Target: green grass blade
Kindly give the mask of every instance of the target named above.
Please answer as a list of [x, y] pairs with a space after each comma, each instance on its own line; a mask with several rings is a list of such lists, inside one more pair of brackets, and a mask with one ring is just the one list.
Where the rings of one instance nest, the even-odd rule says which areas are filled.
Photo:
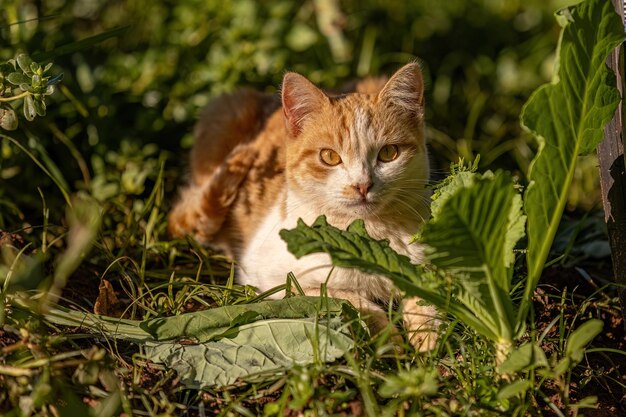
[[98, 315], [90, 313], [73, 310], [58, 306], [51, 309], [43, 315], [44, 319], [49, 322], [57, 325], [86, 328], [101, 333], [106, 337], [119, 338], [132, 341], [139, 342], [154, 340], [150, 334], [139, 327], [140, 321], [121, 319]]
[[16, 140], [9, 136], [4, 135], [0, 133], [0, 138], [5, 139], [9, 141], [19, 148], [54, 182], [61, 192], [68, 206], [72, 206], [68, 190], [64, 187], [63, 183], [46, 168], [32, 153]]
[[49, 52], [39, 53], [33, 54], [32, 59], [37, 62], [44, 63], [49, 62], [62, 55], [70, 54], [82, 50], [90, 48], [97, 44], [114, 37], [120, 36], [128, 30], [129, 26], [124, 26], [107, 31], [96, 35], [60, 46]]
[[100, 206], [94, 199], [78, 194], [74, 200], [75, 203], [73, 207], [68, 208], [66, 217], [69, 228], [66, 241], [66, 249], [55, 259], [55, 265], [51, 287], [47, 291], [44, 300], [55, 303], [62, 290], [66, 285], [69, 278], [89, 253], [93, 246], [95, 237], [100, 229], [102, 218], [102, 211]]

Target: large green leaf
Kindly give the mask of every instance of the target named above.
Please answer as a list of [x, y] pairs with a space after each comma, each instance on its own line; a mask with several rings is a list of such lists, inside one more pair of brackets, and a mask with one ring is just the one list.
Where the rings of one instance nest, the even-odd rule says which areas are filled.
[[147, 358], [157, 363], [161, 363], [176, 370], [185, 386], [195, 388], [230, 385], [240, 378], [246, 378], [258, 373], [271, 372], [287, 369], [295, 364], [305, 365], [320, 361], [328, 362], [339, 358], [353, 346], [353, 341], [349, 333], [339, 318], [335, 317], [329, 320], [301, 319], [278, 319], [262, 320], [239, 327], [237, 334], [233, 337], [200, 344], [180, 344], [175, 342], [157, 343], [147, 343], [145, 351]]
[[387, 240], [377, 240], [370, 237], [367, 232], [363, 221], [359, 219], [355, 221], [344, 231], [328, 224], [325, 216], [319, 216], [311, 226], [306, 225], [302, 220], [298, 221], [297, 227], [291, 230], [280, 230], [280, 236], [287, 242], [288, 250], [298, 258], [309, 254], [323, 252], [329, 254], [335, 266], [347, 268], [356, 268], [367, 273], [380, 275], [388, 277], [402, 290], [412, 295], [417, 295], [434, 304], [440, 306], [447, 303], [447, 298], [438, 289], [439, 283], [429, 277], [422, 267], [412, 264], [407, 256], [401, 255], [392, 249]]
[[556, 69], [553, 81], [536, 90], [524, 107], [521, 118], [521, 124], [536, 137], [539, 144], [539, 150], [529, 169], [529, 184], [525, 197], [524, 207], [528, 216], [528, 246], [527, 259], [529, 276], [518, 323], [524, 322], [533, 291], [537, 284], [546, 260], [566, 202], [568, 190], [573, 177], [576, 160], [579, 154], [592, 152], [602, 139], [604, 126], [613, 116], [620, 99], [619, 93], [615, 87], [615, 77], [605, 64], [607, 57], [624, 39], [624, 26], [609, 0], [589, 0], [569, 9], [564, 9], [557, 14], [557, 19], [563, 27], [559, 44]]
[[461, 186], [451, 182], [450, 186], [457, 189], [456, 193], [448, 196], [440, 209], [437, 217], [425, 225], [420, 240], [427, 245], [427, 258], [433, 265], [452, 274], [460, 285], [459, 299], [498, 336], [496, 341], [512, 341], [515, 324], [514, 306], [509, 295], [514, 246], [524, 233], [524, 217], [521, 212], [521, 199], [509, 176], [502, 172], [484, 175], [472, 174], [472, 178], [464, 178]]
[[313, 253], [324, 252], [329, 254], [334, 265], [346, 268], [356, 268], [368, 273], [381, 275], [390, 278], [393, 283], [408, 295], [418, 296], [442, 310], [450, 313], [491, 340], [497, 341], [501, 338], [494, 330], [497, 326], [489, 326], [483, 317], [477, 316], [474, 309], [450, 299], [448, 288], [443, 285], [443, 279], [437, 273], [427, 271], [421, 266], [413, 265], [407, 257], [399, 254], [392, 249], [387, 240], [376, 240], [368, 236], [363, 220], [356, 220], [344, 231], [329, 225], [324, 216], [320, 216], [311, 226], [307, 226], [303, 221], [299, 221], [296, 229], [280, 231], [280, 236], [288, 243], [288, 248], [297, 258]]
[[331, 257], [334, 265], [349, 268], [357, 268], [365, 272], [373, 274], [379, 274], [395, 278], [396, 284], [402, 287], [404, 282], [421, 281], [421, 275], [418, 267], [412, 264], [407, 256], [400, 255], [391, 248], [387, 240], [374, 240], [368, 235], [363, 220], [357, 220], [348, 226], [346, 231], [338, 229], [328, 224], [325, 216], [321, 216], [309, 227], [300, 219], [296, 228], [291, 230], [280, 230], [280, 236], [287, 242], [288, 250], [298, 258], [315, 252], [327, 252]]
[[[451, 163], [450, 170], [450, 174], [434, 187], [432, 198], [431, 211], [431, 215], [433, 219], [437, 219], [445, 202], [462, 188], [468, 187], [474, 183], [474, 181], [478, 176], [476, 172], [480, 158], [478, 155], [473, 162], [467, 164], [462, 157], [458, 163]], [[491, 175], [486, 173], [483, 175]]]
[[[223, 307], [169, 317], [141, 321], [120, 319], [62, 308], [51, 309], [44, 317], [48, 322], [60, 325], [85, 328], [99, 333], [105, 338], [127, 340], [143, 346], [148, 359], [178, 371], [183, 382], [189, 387], [200, 387], [231, 384], [241, 377], [246, 377], [261, 372], [272, 372], [288, 368], [295, 364], [308, 364], [320, 361], [333, 361], [345, 353], [354, 345], [351, 333], [356, 313], [347, 301], [321, 297], [294, 297], [286, 299]], [[24, 313], [29, 313], [21, 307], [16, 307]], [[344, 316], [350, 320], [343, 321]]]
[[508, 292], [510, 283], [506, 274], [498, 273], [513, 265], [513, 249], [517, 241], [523, 236], [525, 216], [521, 214], [521, 199], [509, 176], [502, 171], [495, 174], [490, 173], [483, 175], [472, 173], [470, 178], [464, 178], [462, 184], [450, 184], [457, 189], [455, 193], [446, 198], [438, 216], [426, 224], [422, 232], [421, 240], [429, 246], [427, 253], [429, 260], [438, 267], [454, 272], [460, 272], [472, 275], [482, 276], [486, 268], [499, 272], [494, 274], [499, 286]]

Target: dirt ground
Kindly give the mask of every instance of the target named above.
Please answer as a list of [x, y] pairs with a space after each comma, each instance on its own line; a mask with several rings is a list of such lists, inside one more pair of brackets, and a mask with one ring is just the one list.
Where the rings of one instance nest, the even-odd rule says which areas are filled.
[[[574, 327], [593, 317], [603, 320], [604, 324], [603, 332], [591, 343], [591, 348], [600, 349], [614, 349], [626, 352], [626, 335], [624, 318], [617, 302], [617, 293], [616, 288], [606, 284], [612, 275], [609, 265], [601, 270], [585, 270], [581, 272], [574, 268], [551, 267], [546, 270], [540, 284], [535, 293], [534, 305], [535, 309], [536, 326], [538, 333], [542, 333], [561, 312], [566, 322], [574, 323]], [[585, 359], [577, 368], [570, 384], [572, 401], [575, 402], [589, 396], [598, 396], [598, 408], [581, 410], [585, 416], [597, 417], [612, 416], [626, 416], [626, 354], [607, 352], [595, 352], [587, 354]], [[559, 337], [559, 327], [557, 322], [548, 332], [543, 347], [548, 357]], [[556, 395], [552, 399], [558, 407], [560, 401]]]

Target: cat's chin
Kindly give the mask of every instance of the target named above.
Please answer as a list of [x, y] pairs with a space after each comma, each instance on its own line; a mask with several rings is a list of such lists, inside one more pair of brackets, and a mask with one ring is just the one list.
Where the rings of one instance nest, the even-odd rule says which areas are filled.
[[372, 216], [376, 216], [380, 209], [380, 205], [374, 202], [368, 201], [353, 201], [342, 204], [341, 211], [344, 216], [356, 219], [357, 218], [366, 219]]

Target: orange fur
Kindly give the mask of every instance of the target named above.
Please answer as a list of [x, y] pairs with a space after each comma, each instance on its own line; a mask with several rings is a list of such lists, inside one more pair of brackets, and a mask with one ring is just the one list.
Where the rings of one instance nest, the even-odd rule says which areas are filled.
[[[424, 188], [428, 178], [428, 161], [424, 133], [422, 76], [418, 64], [407, 64], [390, 79], [365, 79], [354, 86], [353, 93], [334, 95], [324, 93], [303, 77], [294, 73], [285, 74], [281, 99], [250, 90], [243, 90], [217, 99], [205, 109], [194, 131], [195, 140], [191, 155], [191, 180], [169, 216], [169, 230], [173, 236], [191, 235], [204, 243], [214, 245], [240, 261], [239, 280], [265, 290], [280, 283], [280, 275], [294, 270], [308, 295], [318, 293], [320, 282], [328, 281], [329, 294], [348, 299], [370, 317], [369, 322], [377, 331], [385, 321], [385, 313], [373, 302], [377, 299], [388, 300], [394, 291], [386, 279], [338, 268], [330, 269], [327, 258], [315, 254], [297, 261], [287, 251], [277, 235], [278, 228], [293, 227], [298, 216], [309, 222], [320, 214], [325, 214], [331, 224], [343, 228], [356, 218], [364, 218], [369, 233], [376, 238], [387, 238], [395, 249], [421, 262], [422, 248], [408, 242], [428, 215], [428, 191]], [[431, 307], [416, 306], [414, 299], [405, 300], [405, 321], [410, 330], [433, 327], [425, 324], [435, 314]], [[380, 148], [391, 145], [398, 148], [398, 160], [387, 163], [377, 159]], [[328, 166], [319, 158], [322, 149], [331, 149], [343, 158], [338, 166]], [[431, 333], [411, 338], [413, 345], [429, 348], [435, 343]]]

